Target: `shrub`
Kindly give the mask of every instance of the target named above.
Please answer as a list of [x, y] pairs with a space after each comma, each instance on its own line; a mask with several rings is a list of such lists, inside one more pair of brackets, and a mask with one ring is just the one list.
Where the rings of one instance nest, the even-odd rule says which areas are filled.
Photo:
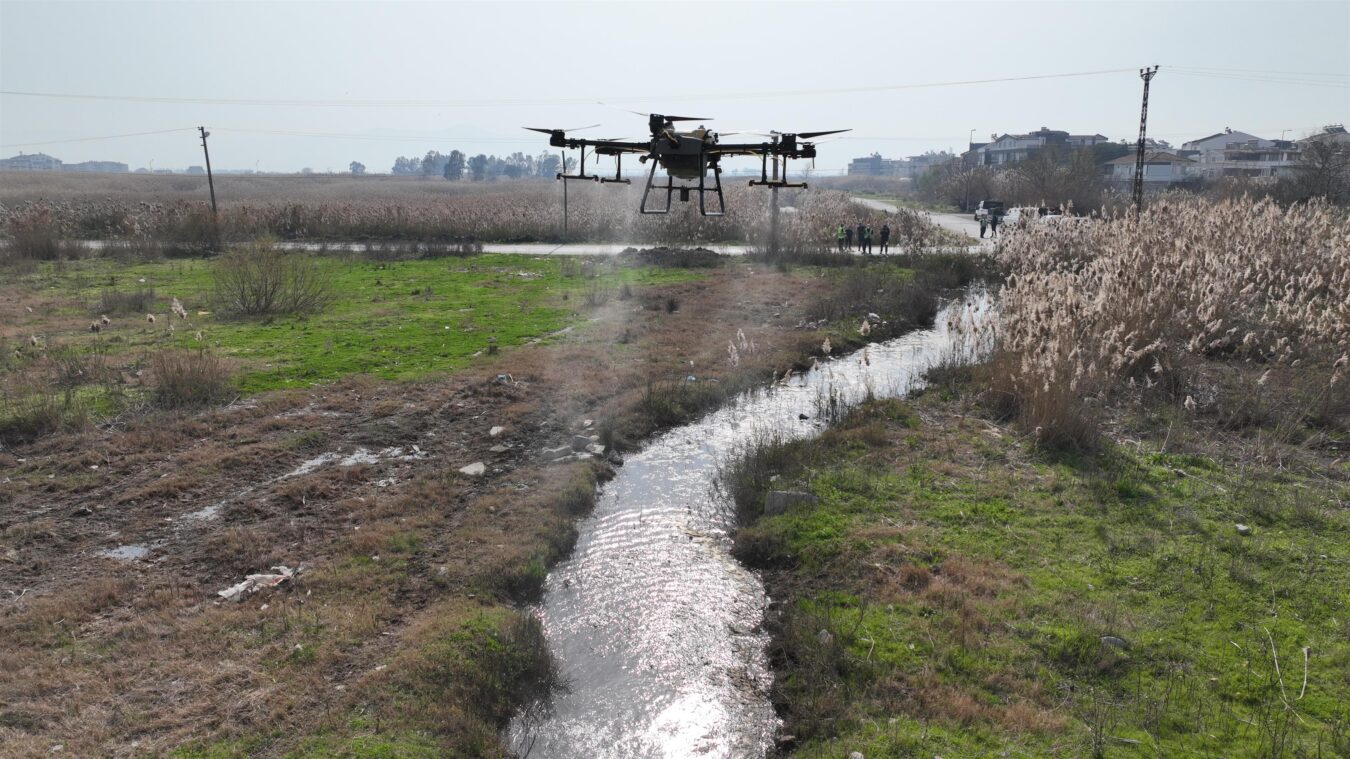
[[177, 408], [201, 406], [221, 402], [233, 394], [232, 374], [224, 362], [203, 350], [169, 350], [154, 354], [150, 361], [154, 382], [154, 399], [157, 405], [166, 408]]
[[133, 291], [120, 291], [112, 289], [105, 289], [101, 293], [99, 302], [93, 311], [100, 314], [133, 314], [140, 315], [152, 311], [155, 299], [155, 290], [151, 288], [139, 288]]
[[285, 314], [306, 314], [320, 311], [333, 301], [331, 278], [320, 262], [302, 254], [281, 252], [263, 242], [226, 254], [216, 263], [212, 272], [216, 298], [222, 311], [237, 316], [267, 316]]

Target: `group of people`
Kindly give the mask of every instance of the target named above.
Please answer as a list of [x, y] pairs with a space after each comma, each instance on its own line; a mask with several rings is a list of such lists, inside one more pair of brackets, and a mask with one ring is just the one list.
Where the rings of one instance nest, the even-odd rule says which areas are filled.
[[1002, 223], [1002, 215], [1001, 208], [987, 213], [978, 217], [979, 227], [979, 237], [984, 240], [987, 227], [990, 231], [990, 239], [997, 237], [999, 225]]
[[[871, 255], [874, 231], [871, 227], [863, 223], [859, 223], [855, 228], [842, 224], [838, 226], [836, 233], [838, 247], [839, 251], [853, 251], [856, 238], [858, 252], [866, 255]], [[877, 232], [880, 246], [879, 253], [886, 254], [888, 250], [890, 231], [888, 224], [883, 224]]]

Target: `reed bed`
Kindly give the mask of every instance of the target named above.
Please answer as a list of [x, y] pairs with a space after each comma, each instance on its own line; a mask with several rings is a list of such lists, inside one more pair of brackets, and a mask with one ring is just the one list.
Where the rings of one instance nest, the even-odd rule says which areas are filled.
[[1268, 421], [1273, 413], [1284, 421], [1344, 428], [1350, 403], [1345, 380], [1350, 342], [1350, 226], [1343, 215], [1320, 203], [1283, 208], [1269, 201], [1206, 201], [1175, 198], [1154, 203], [1140, 218], [1122, 217], [1073, 224], [1031, 225], [1006, 236], [998, 254], [1008, 273], [999, 316], [967, 329], [993, 331], [992, 390], [1006, 410], [1046, 443], [1071, 446], [1090, 445], [1095, 429], [1095, 411], [1111, 396], [1129, 391], [1179, 405], [1191, 414], [1213, 414], [1230, 425]]
[[[173, 183], [153, 183], [153, 178], [135, 176], [65, 184], [56, 180], [47, 193], [31, 181], [0, 193], [0, 233], [12, 240], [40, 238], [52, 242], [69, 239], [155, 241], [171, 245], [166, 254], [200, 252], [221, 242], [245, 241], [265, 236], [287, 241], [388, 240], [435, 242], [485, 241], [516, 242], [577, 240], [641, 244], [764, 243], [769, 233], [769, 192], [727, 180], [725, 217], [704, 217], [698, 213], [696, 199], [681, 204], [676, 198], [668, 215], [638, 214], [641, 186], [603, 186], [575, 181], [568, 188], [567, 232], [563, 229], [562, 184], [528, 181], [473, 184], [391, 179], [222, 178], [218, 186], [221, 210], [215, 220], [196, 178], [175, 178]], [[779, 240], [785, 248], [820, 251], [834, 246], [833, 228], [865, 222], [879, 228], [882, 215], [853, 205], [844, 192], [811, 190], [780, 192]], [[935, 229], [914, 214], [891, 220], [895, 245], [922, 245], [935, 238]]]

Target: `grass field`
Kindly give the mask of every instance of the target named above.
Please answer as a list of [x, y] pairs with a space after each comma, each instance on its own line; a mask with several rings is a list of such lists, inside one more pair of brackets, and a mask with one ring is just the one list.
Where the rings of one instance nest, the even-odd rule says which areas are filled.
[[[1336, 757], [1350, 751], [1350, 610], [1344, 589], [1350, 581], [1347, 465], [1341, 461], [1338, 481], [1271, 468], [1244, 468], [1203, 456], [1164, 453], [1152, 444], [1120, 445], [1093, 457], [1056, 457], [1040, 453], [1010, 430], [964, 414], [962, 406], [931, 392], [912, 403], [878, 402], [863, 407], [818, 441], [765, 447], [734, 471], [747, 521], [737, 538], [737, 553], [765, 571], [770, 595], [781, 600], [773, 653], [781, 668], [777, 696], [799, 757], [889, 756]], [[804, 489], [820, 499], [777, 516], [762, 516], [762, 492], [770, 489]]]
[[[19, 307], [0, 337], [24, 351], [33, 335], [46, 344], [86, 352], [98, 350], [115, 360], [135, 364], [146, 352], [169, 347], [204, 348], [239, 365], [241, 391], [254, 392], [307, 385], [362, 373], [384, 379], [409, 379], [462, 367], [492, 344], [505, 347], [544, 337], [580, 320], [597, 298], [617, 297], [624, 286], [637, 287], [693, 280], [701, 276], [696, 270], [584, 263], [573, 260], [512, 255], [486, 255], [467, 258], [378, 262], [315, 257], [333, 285], [334, 304], [317, 315], [243, 319], [218, 315], [210, 260], [194, 259], [124, 265], [104, 258], [47, 265], [4, 286]], [[88, 331], [106, 292], [155, 291], [147, 311], [117, 315], [98, 334]], [[174, 297], [187, 309], [188, 319], [176, 319], [169, 311]], [[155, 323], [147, 322], [146, 313], [157, 314]]]

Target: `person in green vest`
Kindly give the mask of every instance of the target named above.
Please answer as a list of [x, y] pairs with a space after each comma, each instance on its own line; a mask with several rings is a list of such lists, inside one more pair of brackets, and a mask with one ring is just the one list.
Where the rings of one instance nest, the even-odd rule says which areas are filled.
[[839, 223], [836, 233], [838, 249], [842, 253], [845, 249], [845, 226]]

